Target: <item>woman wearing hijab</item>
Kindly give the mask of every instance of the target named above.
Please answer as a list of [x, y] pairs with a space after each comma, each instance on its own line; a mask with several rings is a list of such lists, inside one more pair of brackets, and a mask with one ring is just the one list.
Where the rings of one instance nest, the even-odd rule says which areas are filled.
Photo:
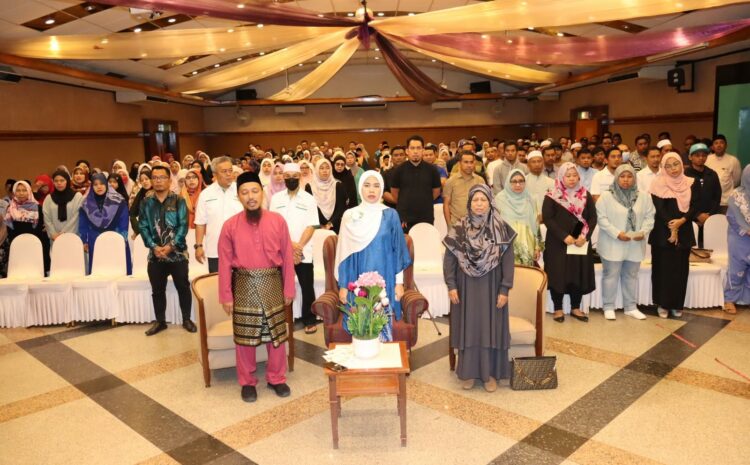
[[274, 194], [286, 190], [283, 173], [283, 163], [277, 162], [274, 166], [269, 184], [265, 186], [263, 200], [264, 204], [263, 208], [267, 209]]
[[8, 229], [8, 237], [9, 243], [22, 234], [31, 234], [37, 237], [41, 242], [43, 249], [43, 256], [45, 273], [49, 271], [50, 266], [49, 245], [49, 239], [44, 229], [44, 217], [42, 207], [34, 197], [31, 186], [25, 181], [17, 181], [12, 188], [13, 196], [5, 216], [5, 223]]
[[189, 170], [185, 176], [184, 188], [182, 188], [181, 195], [185, 200], [188, 211], [188, 215], [189, 229], [195, 229], [194, 218], [195, 220], [195, 210], [199, 196], [203, 188], [203, 182], [199, 170]]
[[52, 177], [54, 185], [54, 190], [45, 200], [43, 206], [44, 221], [47, 234], [51, 241], [55, 241], [60, 234], [67, 233], [71, 233], [78, 234], [78, 220], [80, 207], [84, 197], [79, 193], [74, 191], [71, 186], [71, 179], [66, 171], [56, 171]]
[[346, 193], [342, 183], [335, 179], [332, 174], [332, 167], [330, 162], [324, 158], [321, 158], [316, 165], [313, 181], [306, 187], [306, 191], [313, 195], [318, 208], [319, 223], [323, 229], [332, 230], [338, 234], [340, 229], [342, 217], [346, 208]]
[[201, 165], [201, 170], [205, 185], [210, 185], [213, 181], [213, 175], [211, 165], [211, 160], [209, 156], [204, 152], [199, 150], [196, 154], [197, 158]]
[[87, 191], [90, 186], [90, 182], [88, 178], [87, 172], [81, 166], [77, 166], [73, 171], [71, 182], [71, 186], [74, 191], [81, 194], [83, 196], [85, 196]]
[[[363, 272], [378, 272], [386, 282], [385, 291], [390, 301], [391, 319], [384, 327], [380, 337], [381, 341], [393, 341], [392, 328], [392, 319], [401, 320], [402, 314], [400, 300], [404, 293], [403, 272], [412, 262], [406, 243], [398, 214], [394, 209], [384, 206], [381, 201], [384, 188], [383, 176], [374, 171], [367, 171], [361, 176], [359, 188], [363, 201], [359, 206], [349, 209], [344, 213], [338, 238], [334, 272], [340, 288], [339, 293], [341, 303], [346, 302], [348, 294], [347, 283], [355, 282]], [[348, 332], [345, 315], [342, 327]]]
[[725, 283], [724, 296], [725, 300], [724, 309], [729, 314], [737, 314], [736, 303], [744, 305], [750, 304], [750, 164], [742, 170], [740, 186], [734, 190], [728, 199], [727, 221], [729, 225], [727, 234], [728, 238], [728, 250], [729, 260], [727, 278]]
[[140, 186], [137, 192], [129, 206], [129, 218], [131, 227], [133, 231], [131, 236], [133, 240], [139, 235], [140, 231], [139, 226], [140, 210], [140, 206], [144, 198], [150, 193], [152, 186], [150, 177], [151, 175], [151, 170], [147, 168], [140, 171], [138, 182], [139, 186]]
[[575, 164], [568, 162], [562, 164], [558, 171], [554, 188], [546, 194], [543, 202], [542, 213], [547, 230], [544, 254], [544, 268], [549, 280], [549, 287], [554, 306], [554, 321], [564, 322], [563, 305], [564, 294], [568, 294], [570, 298], [572, 316], [580, 321], [587, 322], [589, 317], [580, 310], [582, 296], [595, 290], [594, 264], [591, 249], [590, 239], [597, 222], [595, 206], [592, 197], [581, 183]]
[[[136, 171], [136, 175], [133, 179], [134, 184], [133, 188], [130, 192], [128, 200], [128, 204], [130, 209], [132, 209], [132, 206], [138, 193], [142, 187], [142, 180], [146, 180], [150, 187], [150, 175], [151, 167], [148, 163], [143, 163], [138, 166]], [[140, 175], [144, 172], [147, 172], [148, 176], [144, 178]]]
[[184, 156], [182, 163], [182, 167], [189, 170], [192, 164], [195, 160], [193, 156], [190, 154], [188, 154]]
[[271, 179], [274, 167], [274, 163], [273, 159], [269, 158], [264, 158], [261, 162], [260, 166], [260, 170], [259, 177], [264, 188], [271, 183]]
[[536, 266], [544, 247], [538, 221], [539, 216], [537, 210], [536, 203], [526, 189], [526, 177], [521, 169], [512, 169], [504, 183], [507, 188], [498, 193], [495, 199], [495, 203], [504, 221], [513, 228], [517, 235], [513, 245], [513, 251], [515, 259], [515, 263], [528, 266]]
[[615, 305], [619, 283], [622, 295], [622, 302], [625, 315], [641, 320], [647, 318], [637, 309], [637, 283], [640, 264], [645, 255], [646, 239], [653, 228], [655, 210], [651, 196], [638, 190], [635, 169], [629, 164], [622, 164], [615, 170], [613, 183], [609, 190], [603, 192], [595, 204], [600, 232], [597, 247], [603, 266], [601, 290], [604, 315], [607, 320], [615, 320]]
[[130, 198], [125, 188], [120, 175], [112, 173], [107, 178], [108, 184], [118, 193], [125, 199]]
[[54, 185], [51, 177], [45, 174], [41, 174], [35, 178], [34, 183], [33, 197], [35, 198], [40, 206], [43, 205], [44, 201], [47, 197], [54, 189]]
[[314, 169], [313, 165], [307, 160], [304, 160], [299, 163], [300, 167], [300, 188], [305, 189], [314, 179], [313, 173]]
[[696, 244], [692, 224], [699, 193], [700, 186], [691, 178], [684, 175], [681, 156], [674, 152], [668, 152], [661, 160], [660, 169], [651, 184], [650, 190], [656, 213], [655, 224], [649, 236], [652, 255], [652, 283], [653, 301], [657, 306], [659, 317], [667, 319], [671, 310], [672, 317], [681, 317], [687, 288], [690, 250]]
[[346, 195], [346, 208], [352, 208], [358, 204], [357, 189], [353, 174], [346, 168], [346, 157], [340, 152], [338, 152], [333, 158], [333, 173], [334, 178], [341, 182], [344, 188]]
[[508, 295], [514, 279], [514, 262], [513, 243], [516, 237], [515, 231], [505, 222], [492, 199], [491, 189], [483, 184], [472, 186], [468, 194], [467, 215], [451, 229], [444, 240], [445, 250], [443, 269], [446, 284], [449, 290], [451, 326], [451, 347], [456, 347], [459, 351], [456, 373], [464, 389], [472, 389], [477, 378], [482, 381], [486, 390], [491, 393], [497, 389], [497, 380], [510, 378], [510, 362], [508, 356], [510, 340], [508, 306]]
[[[140, 166], [138, 162], [134, 162], [131, 164], [131, 168], [129, 172], [129, 178], [135, 183], [133, 187], [135, 188], [137, 186], [138, 174]], [[131, 193], [132, 195], [132, 191], [131, 189]]]
[[84, 244], [84, 249], [89, 255], [89, 270], [93, 261], [94, 247], [96, 240], [100, 234], [106, 231], [114, 231], [122, 235], [125, 240], [127, 270], [127, 274], [131, 274], [132, 266], [130, 252], [127, 239], [129, 215], [126, 199], [112, 188], [103, 174], [93, 174], [91, 189], [82, 203], [79, 219], [79, 234]]

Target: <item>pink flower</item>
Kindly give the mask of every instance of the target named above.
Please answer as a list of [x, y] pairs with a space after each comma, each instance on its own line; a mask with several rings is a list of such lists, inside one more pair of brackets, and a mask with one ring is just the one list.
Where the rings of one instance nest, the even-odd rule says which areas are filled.
[[367, 272], [362, 274], [358, 277], [357, 284], [362, 287], [378, 286], [384, 289], [385, 283], [383, 277], [376, 272]]
[[363, 289], [360, 289], [357, 294], [358, 297], [367, 297], [367, 291]]
[[351, 282], [347, 285], [349, 291], [354, 291], [357, 286], [355, 283]]

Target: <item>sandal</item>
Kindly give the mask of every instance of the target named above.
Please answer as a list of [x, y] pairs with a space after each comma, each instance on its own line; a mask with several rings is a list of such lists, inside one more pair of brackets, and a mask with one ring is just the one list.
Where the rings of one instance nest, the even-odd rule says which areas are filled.
[[313, 325], [311, 326], [306, 326], [304, 329], [305, 334], [313, 334], [317, 332], [317, 326]]

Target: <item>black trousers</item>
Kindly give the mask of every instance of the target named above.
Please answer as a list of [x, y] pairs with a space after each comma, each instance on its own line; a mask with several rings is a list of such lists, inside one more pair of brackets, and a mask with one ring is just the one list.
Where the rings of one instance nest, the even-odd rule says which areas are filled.
[[213, 258], [207, 257], [208, 263], [208, 267], [209, 273], [214, 273], [219, 271], [218, 267], [219, 259], [217, 258]]
[[315, 299], [314, 282], [314, 271], [312, 263], [301, 263], [296, 265], [295, 266], [295, 271], [302, 293], [302, 321], [305, 326], [313, 326], [316, 322], [316, 318], [310, 309]]
[[149, 261], [147, 271], [152, 288], [152, 298], [157, 322], [166, 322], [166, 288], [169, 276], [171, 275], [178, 294], [179, 302], [182, 315], [184, 321], [190, 319], [192, 301], [188, 273], [188, 260], [174, 262]]
[[[559, 310], [563, 309], [563, 300], [565, 294], [559, 293], [555, 291], [550, 289], [551, 297], [553, 302], [554, 310]], [[582, 300], [583, 295], [577, 292], [573, 294], [571, 291], [570, 295], [571, 309], [580, 309], [580, 305]]]

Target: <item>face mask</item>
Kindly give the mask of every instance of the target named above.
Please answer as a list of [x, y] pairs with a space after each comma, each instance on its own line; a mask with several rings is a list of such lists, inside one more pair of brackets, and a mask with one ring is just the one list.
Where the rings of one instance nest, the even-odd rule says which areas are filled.
[[288, 190], [294, 191], [295, 190], [299, 187], [299, 179], [297, 178], [289, 178], [284, 180], [286, 186]]
[[622, 152], [622, 159], [623, 163], [628, 162], [628, 161], [630, 157], [630, 152], [626, 151], [624, 152]]

